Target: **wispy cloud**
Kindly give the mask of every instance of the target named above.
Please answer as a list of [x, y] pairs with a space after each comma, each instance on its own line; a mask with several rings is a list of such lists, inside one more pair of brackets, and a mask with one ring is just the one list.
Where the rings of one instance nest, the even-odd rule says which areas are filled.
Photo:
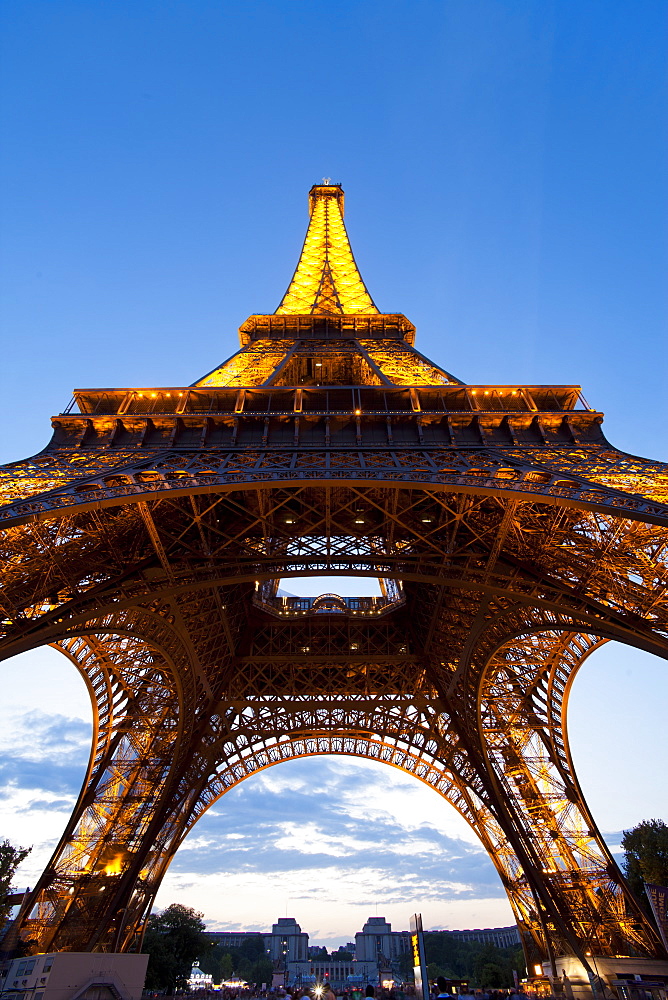
[[283, 830], [283, 835], [274, 840], [274, 847], [281, 851], [291, 851], [301, 854], [323, 854], [335, 857], [345, 857], [363, 850], [367, 850], [371, 846], [369, 841], [360, 840], [350, 836], [340, 830], [334, 835], [327, 833], [312, 820], [305, 823], [289, 822], [279, 824], [279, 828]]
[[49, 714], [35, 709], [23, 713], [16, 707], [3, 711], [0, 735], [0, 836], [9, 838], [13, 843], [32, 847], [32, 851], [17, 873], [16, 885], [34, 884], [47, 862], [60, 837], [76, 801], [85, 773], [90, 750], [91, 726], [80, 718]]
[[58, 761], [59, 765], [67, 761], [77, 764], [87, 759], [92, 735], [92, 725], [80, 719], [59, 715], [50, 715], [38, 710], [33, 710], [27, 713], [15, 710], [4, 714], [0, 734], [0, 754], [3, 759], [29, 761], [41, 763]]
[[204, 815], [184, 847], [192, 840], [192, 848], [177, 855], [160, 893], [158, 904], [196, 899], [213, 927], [266, 928], [281, 914], [294, 915], [314, 938], [329, 944], [349, 939], [378, 908], [401, 929], [407, 926], [410, 913], [421, 909], [427, 926], [462, 926], [509, 922], [512, 917], [495, 868], [463, 819], [433, 790], [386, 766], [344, 758], [320, 758], [292, 762], [263, 772], [227, 793]]

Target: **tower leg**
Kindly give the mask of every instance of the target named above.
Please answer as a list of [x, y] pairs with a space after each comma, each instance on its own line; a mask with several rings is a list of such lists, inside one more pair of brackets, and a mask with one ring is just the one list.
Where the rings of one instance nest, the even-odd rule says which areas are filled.
[[148, 885], [156, 825], [170, 794], [180, 735], [180, 696], [168, 658], [141, 639], [127, 636], [106, 636], [102, 638], [74, 638], [59, 644], [83, 673], [95, 703], [94, 736], [88, 771], [76, 806], [58, 846], [35, 887], [13, 933], [19, 935], [25, 949], [33, 952], [60, 951], [120, 950], [122, 925], [138, 923], [153, 895], [142, 887]]
[[660, 939], [625, 882], [586, 805], [572, 765], [566, 731], [566, 704], [569, 687], [578, 666], [601, 640], [585, 634], [554, 630], [522, 635], [504, 643], [489, 659], [480, 678], [477, 720], [487, 768], [491, 797], [496, 800], [495, 814], [511, 841], [515, 844], [527, 878], [534, 883], [543, 912], [546, 946], [552, 944], [552, 972], [558, 974], [568, 956], [596, 976], [587, 959], [591, 956], [642, 955], [654, 959], [666, 958]]

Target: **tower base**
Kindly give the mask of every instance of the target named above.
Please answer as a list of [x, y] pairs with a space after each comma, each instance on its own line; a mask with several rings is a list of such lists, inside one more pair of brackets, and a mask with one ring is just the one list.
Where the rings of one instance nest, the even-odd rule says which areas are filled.
[[563, 995], [565, 1000], [610, 1000], [615, 997], [621, 1000], [650, 1000], [665, 1000], [668, 990], [668, 960], [627, 957], [592, 956], [588, 959], [593, 975], [589, 975], [579, 959], [574, 956], [564, 956], [555, 959], [557, 976], [553, 984]]
[[145, 954], [96, 953], [86, 952], [57, 952], [13, 959], [0, 967], [0, 992], [5, 996], [29, 996], [37, 1000], [141, 1000], [149, 956]]

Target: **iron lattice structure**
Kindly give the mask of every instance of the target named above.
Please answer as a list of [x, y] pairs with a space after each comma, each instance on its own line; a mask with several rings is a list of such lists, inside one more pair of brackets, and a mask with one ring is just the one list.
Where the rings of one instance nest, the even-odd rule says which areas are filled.
[[[310, 191], [311, 220], [297, 270], [276, 314], [251, 316], [240, 328], [241, 351], [191, 387], [76, 391], [70, 410], [53, 419], [53, 440], [37, 457], [2, 468], [2, 654], [6, 657], [49, 643], [71, 659], [88, 684], [95, 715], [93, 748], [81, 794], [59, 845], [4, 945], [9, 948], [19, 935], [34, 950], [133, 950], [168, 863], [199, 816], [228, 789], [260, 769], [307, 754], [351, 754], [395, 765], [436, 789], [466, 818], [488, 851], [508, 894], [530, 963], [567, 955], [639, 955], [663, 957], [661, 941], [628, 889], [586, 806], [571, 760], [565, 722], [570, 683], [589, 652], [610, 639], [667, 656], [668, 468], [615, 450], [602, 435], [602, 414], [588, 407], [578, 386], [468, 386], [414, 350], [414, 326], [401, 314], [380, 314], [360, 277], [345, 233], [341, 186], [323, 184]], [[279, 578], [307, 574], [373, 576], [382, 581], [380, 598], [285, 599], [276, 594]]]

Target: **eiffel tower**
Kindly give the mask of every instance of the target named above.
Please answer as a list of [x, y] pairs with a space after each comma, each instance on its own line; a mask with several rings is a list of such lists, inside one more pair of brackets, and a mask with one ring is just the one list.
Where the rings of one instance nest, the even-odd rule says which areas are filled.
[[[594, 976], [592, 962], [623, 956], [666, 959], [661, 939], [626, 884], [583, 799], [569, 751], [565, 715], [571, 681], [588, 654], [610, 639], [667, 657], [668, 467], [615, 450], [602, 433], [602, 414], [591, 408], [575, 385], [468, 385], [415, 350], [415, 328], [403, 314], [380, 314], [357, 269], [344, 224], [344, 192], [339, 184], [322, 183], [309, 192], [310, 222], [296, 271], [275, 314], [251, 316], [240, 328], [241, 350], [190, 387], [77, 390], [69, 409], [53, 419], [53, 439], [38, 456], [2, 468], [2, 657], [50, 644], [65, 653], [86, 680], [94, 708], [94, 740], [82, 791], [61, 840], [4, 943], [29, 950], [130, 951], [140, 948], [143, 927], [166, 868], [200, 816], [228, 790], [262, 768], [311, 754], [345, 754], [381, 761], [414, 775], [446, 798], [475, 831], [496, 867], [517, 921], [528, 963], [558, 975], [570, 960]], [[282, 577], [324, 575], [378, 578], [379, 597], [284, 597], [277, 590]]]

